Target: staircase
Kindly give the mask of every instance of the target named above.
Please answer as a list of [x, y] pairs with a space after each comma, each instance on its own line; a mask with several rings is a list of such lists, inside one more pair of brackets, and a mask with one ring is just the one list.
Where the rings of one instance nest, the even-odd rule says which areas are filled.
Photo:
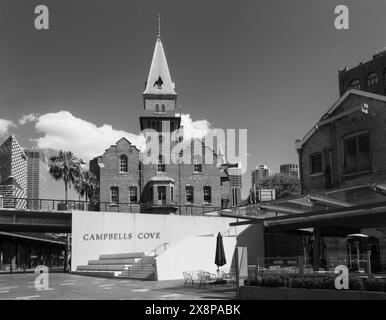
[[79, 265], [74, 273], [82, 275], [114, 278], [112, 277], [122, 278], [144, 280], [156, 280], [156, 263], [155, 256], [145, 256], [145, 252], [136, 252], [138, 253], [111, 254], [101, 255], [98, 260], [90, 260], [87, 265]]

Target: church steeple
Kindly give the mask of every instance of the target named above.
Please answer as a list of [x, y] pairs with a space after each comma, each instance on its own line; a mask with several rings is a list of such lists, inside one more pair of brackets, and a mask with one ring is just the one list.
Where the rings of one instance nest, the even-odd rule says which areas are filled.
[[174, 84], [172, 81], [169, 70], [166, 58], [161, 39], [160, 20], [160, 16], [158, 13], [157, 20], [157, 37], [154, 51], [151, 65], [146, 85], [146, 90], [142, 93], [145, 95], [149, 94], [154, 95], [176, 95], [176, 92], [174, 90]]

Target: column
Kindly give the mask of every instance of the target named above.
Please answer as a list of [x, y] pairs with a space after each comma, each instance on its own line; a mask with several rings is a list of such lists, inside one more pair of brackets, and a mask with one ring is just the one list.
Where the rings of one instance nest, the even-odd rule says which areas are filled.
[[320, 246], [321, 240], [320, 233], [320, 229], [319, 227], [315, 227], [313, 232], [314, 238], [314, 257], [313, 255], [314, 264], [313, 266], [314, 270], [318, 270], [320, 265]]

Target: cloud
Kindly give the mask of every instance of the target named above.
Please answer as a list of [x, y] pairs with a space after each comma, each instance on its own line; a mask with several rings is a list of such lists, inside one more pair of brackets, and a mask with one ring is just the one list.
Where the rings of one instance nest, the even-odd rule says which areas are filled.
[[0, 119], [0, 137], [3, 136], [9, 132], [10, 128], [15, 127], [16, 127], [16, 124], [10, 120]]
[[[114, 144], [123, 137], [127, 139], [141, 150], [145, 144], [145, 138], [141, 135], [128, 132], [127, 131], [114, 129], [111, 125], [106, 124], [98, 126], [86, 120], [77, 117], [67, 111], [54, 112], [41, 115], [31, 114], [23, 116], [18, 122], [24, 124], [28, 122], [36, 121], [35, 127], [43, 136], [34, 140], [39, 148], [50, 148], [58, 150], [72, 151], [76, 156], [81, 158], [86, 161], [104, 153], [107, 148]], [[193, 138], [201, 139], [211, 131], [211, 124], [206, 120], [201, 120], [193, 121], [189, 114], [181, 114], [181, 123], [184, 127], [184, 140], [187, 141]]]
[[181, 125], [183, 126], [184, 132], [184, 140], [188, 141], [193, 138], [197, 139], [201, 139], [207, 135], [209, 134], [212, 129], [212, 127], [209, 121], [205, 120], [199, 120], [193, 121], [189, 114], [181, 114]]
[[124, 137], [140, 149], [145, 143], [143, 136], [120, 130], [113, 129], [111, 125], [105, 124], [99, 127], [92, 123], [76, 117], [67, 111], [62, 111], [55, 113], [49, 113], [39, 116], [35, 126], [37, 130], [44, 135], [36, 140], [38, 148], [50, 148], [60, 150], [72, 151], [76, 156], [85, 160], [89, 160], [104, 153], [105, 149], [116, 143], [120, 139]]
[[39, 118], [38, 114], [31, 113], [31, 114], [24, 115], [23, 117], [18, 120], [19, 125], [25, 125], [27, 123], [33, 122], [38, 120]]

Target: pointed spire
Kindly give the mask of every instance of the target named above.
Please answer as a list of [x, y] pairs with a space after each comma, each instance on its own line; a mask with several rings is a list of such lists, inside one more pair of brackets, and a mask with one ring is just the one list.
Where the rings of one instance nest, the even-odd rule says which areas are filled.
[[158, 25], [157, 34], [157, 38], [160, 38], [161, 36], [161, 18], [160, 13], [158, 13], [157, 18], [157, 27]]
[[176, 95], [174, 88], [174, 84], [172, 81], [169, 70], [165, 54], [160, 36], [160, 15], [159, 13], [157, 19], [158, 23], [157, 38], [154, 51], [151, 65], [145, 90], [142, 94], [157, 94], [172, 95]]

